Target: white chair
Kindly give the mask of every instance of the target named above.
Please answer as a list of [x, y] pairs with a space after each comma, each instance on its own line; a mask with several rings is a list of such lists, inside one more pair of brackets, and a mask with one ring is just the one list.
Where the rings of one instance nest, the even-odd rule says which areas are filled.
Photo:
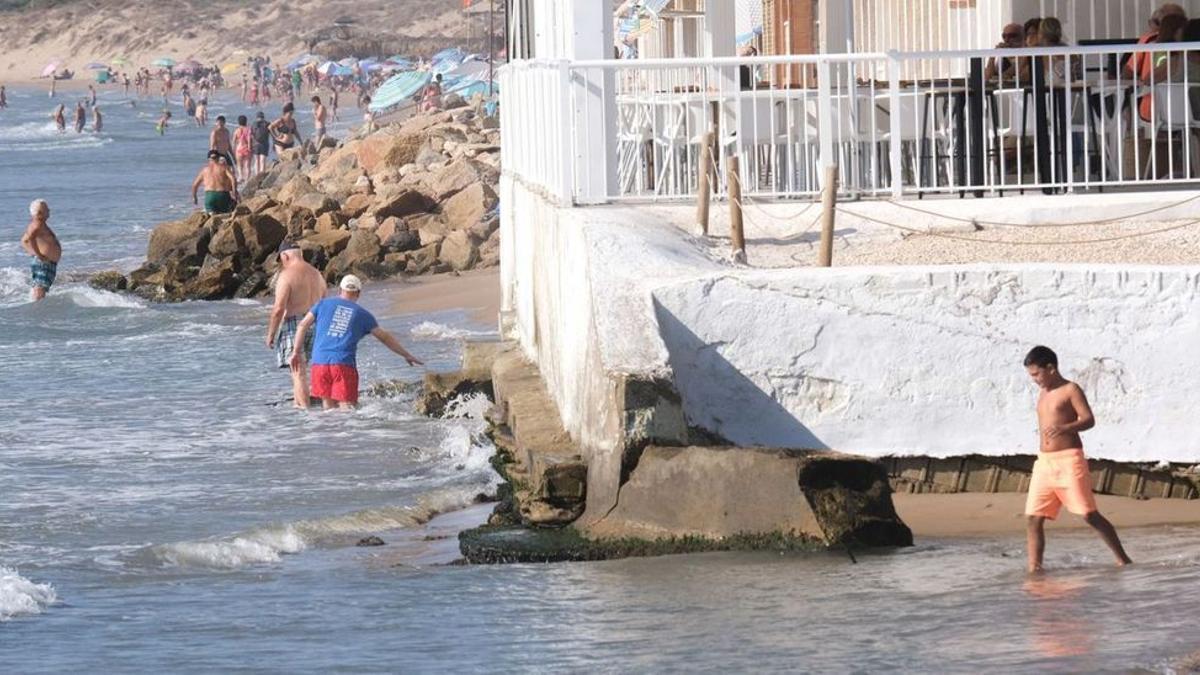
[[644, 193], [648, 188], [648, 165], [646, 161], [646, 149], [653, 139], [653, 125], [648, 106], [641, 102], [632, 101], [618, 103], [618, 175], [621, 194]]
[[1200, 150], [1194, 133], [1197, 129], [1192, 103], [1192, 92], [1200, 87], [1184, 83], [1154, 84], [1152, 93], [1153, 115], [1150, 123], [1139, 119], [1140, 126], [1149, 133], [1151, 141], [1151, 157], [1147, 158], [1143, 180], [1149, 179], [1156, 165], [1158, 137], [1163, 133], [1167, 134], [1169, 171], [1174, 172], [1173, 151], [1171, 147], [1172, 137], [1177, 133], [1182, 135], [1184, 146], [1188, 152], [1185, 177], [1189, 177], [1193, 169], [1200, 166]]

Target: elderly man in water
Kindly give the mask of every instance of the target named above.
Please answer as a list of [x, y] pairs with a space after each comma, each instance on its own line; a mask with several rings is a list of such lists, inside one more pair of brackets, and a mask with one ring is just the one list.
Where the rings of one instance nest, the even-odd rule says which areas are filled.
[[58, 264], [61, 259], [62, 251], [61, 245], [56, 235], [48, 224], [50, 212], [47, 202], [41, 199], [35, 199], [30, 205], [29, 209], [31, 220], [21, 240], [21, 246], [31, 256], [32, 300], [36, 302], [43, 299], [55, 280]]
[[[293, 400], [297, 408], [308, 409], [310, 400], [308, 385], [307, 363], [312, 358], [313, 332], [309, 332], [303, 346], [296, 342], [299, 323], [311, 308], [325, 297], [326, 283], [320, 272], [305, 260], [301, 249], [292, 241], [284, 241], [278, 248], [280, 270], [275, 286], [275, 301], [271, 312], [266, 335], [266, 347], [275, 350], [279, 368], [290, 368], [293, 382]], [[293, 357], [298, 351], [301, 357], [294, 364]]]
[[195, 178], [192, 187], [193, 204], [198, 204], [198, 189], [202, 184], [205, 190], [205, 201], [204, 206], [205, 212], [217, 214], [232, 212], [239, 198], [236, 178], [222, 153], [216, 150], [210, 150], [208, 154], [208, 161]]

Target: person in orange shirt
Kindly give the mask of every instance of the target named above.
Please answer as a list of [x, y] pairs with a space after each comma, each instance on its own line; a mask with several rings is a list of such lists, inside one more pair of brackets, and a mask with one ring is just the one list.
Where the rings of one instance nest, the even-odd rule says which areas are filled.
[[[1158, 41], [1162, 21], [1166, 16], [1175, 15], [1182, 17], [1186, 20], [1186, 13], [1180, 5], [1173, 3], [1166, 3], [1153, 12], [1148, 22], [1148, 30], [1138, 38], [1138, 45], [1144, 45]], [[1126, 63], [1125, 68], [1129, 76], [1138, 78], [1144, 81], [1149, 79], [1153, 66], [1150, 52], [1135, 53]]]
[[[1155, 67], [1165, 60], [1169, 61], [1169, 53], [1163, 53], [1141, 52], [1134, 57], [1143, 57], [1139, 77], [1140, 83], [1148, 86], [1168, 82], [1163, 76], [1167, 71]], [[1173, 43], [1181, 40], [1183, 31], [1188, 22], [1184, 16], [1177, 14], [1169, 14], [1164, 16], [1159, 25], [1159, 29], [1154, 42], [1160, 44]], [[1139, 98], [1139, 113], [1142, 120], [1148, 122], [1152, 120], [1153, 114], [1153, 97], [1147, 89], [1143, 89], [1146, 93]]]

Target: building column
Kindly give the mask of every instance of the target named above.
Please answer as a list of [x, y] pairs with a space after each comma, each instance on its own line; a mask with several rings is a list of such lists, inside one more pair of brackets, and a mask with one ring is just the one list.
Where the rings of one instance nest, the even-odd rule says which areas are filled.
[[736, 55], [737, 22], [735, 1], [730, 0], [705, 0], [704, 7], [705, 14], [704, 25], [704, 48], [706, 57], [727, 57]]
[[854, 52], [854, 13], [852, 0], [821, 0], [819, 8], [820, 36], [820, 52], [829, 54], [850, 53]]
[[[573, 110], [576, 128], [574, 155], [576, 203], [602, 203], [617, 190], [617, 141], [616, 72], [610, 68], [574, 69], [570, 90], [573, 95]], [[614, 0], [554, 0], [566, 7], [569, 41], [567, 58], [573, 61], [612, 61], [614, 57]]]

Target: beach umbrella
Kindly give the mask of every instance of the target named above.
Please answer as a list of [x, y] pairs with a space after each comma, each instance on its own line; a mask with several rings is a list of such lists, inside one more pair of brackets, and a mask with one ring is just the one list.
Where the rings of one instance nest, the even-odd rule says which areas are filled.
[[479, 81], [487, 79], [490, 71], [489, 64], [478, 61], [467, 61], [444, 74], [444, 77], [452, 77], [456, 79], [463, 80]]
[[175, 60], [169, 57], [160, 57], [150, 64], [155, 67], [168, 68], [175, 66], [176, 62]]
[[42, 72], [42, 76], [44, 77], [52, 75], [56, 72], [61, 65], [61, 61], [56, 60], [51, 62], [46, 65]]
[[358, 62], [356, 58], [352, 57], [348, 57], [336, 62], [340, 65], [348, 67], [354, 67]]
[[199, 70], [204, 66], [194, 59], [189, 59], [178, 66], [177, 69], [181, 72], [191, 72]]
[[426, 71], [409, 71], [394, 76], [383, 83], [374, 93], [369, 108], [373, 112], [380, 112], [404, 103], [426, 86], [431, 79], [431, 74]]
[[111, 62], [113, 65], [120, 66], [128, 64], [129, 62], [127, 58], [119, 56], [112, 59]]
[[220, 70], [223, 75], [229, 75], [238, 72], [242, 68], [242, 64], [233, 62], [222, 65]]
[[93, 70], [107, 70], [108, 66], [105, 64], [97, 62], [92, 62], [85, 65], [86, 69]]

